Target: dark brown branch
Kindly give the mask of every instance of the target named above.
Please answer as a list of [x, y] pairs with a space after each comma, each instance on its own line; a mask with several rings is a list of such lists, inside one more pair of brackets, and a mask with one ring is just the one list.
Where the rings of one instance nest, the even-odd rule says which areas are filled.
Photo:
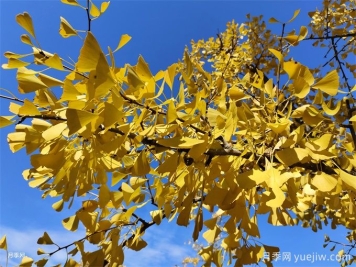
[[348, 33], [350, 34], [340, 35], [328, 36], [318, 37], [314, 37], [312, 34], [310, 37], [303, 39], [303, 41], [308, 40], [322, 40], [333, 39], [349, 37], [356, 37], [356, 33]]
[[[282, 63], [280, 62], [278, 66], [277, 81], [277, 102], [279, 97], [279, 94], [280, 82], [281, 66]], [[282, 26], [282, 31], [280, 40], [279, 45], [279, 49], [282, 54], [283, 54], [283, 36], [284, 38], [285, 25], [287, 24], [283, 23]]]
[[92, 31], [91, 30], [91, 20], [92, 20], [90, 16], [90, 9], [89, 11], [90, 7], [90, 2], [91, 1], [87, 0], [87, 5], [86, 10], [88, 21], [88, 32]]
[[19, 122], [17, 123], [19, 124], [21, 123], [28, 118], [35, 118], [47, 120], [53, 120], [66, 121], [68, 120], [59, 116], [45, 115], [17, 115], [21, 118]]
[[69, 247], [73, 245], [75, 245], [75, 243], [80, 242], [98, 233], [105, 232], [119, 227], [126, 226], [135, 225], [132, 223], [127, 223], [127, 224], [111, 227], [110, 228], [97, 231], [94, 232], [88, 235], [65, 246], [61, 247], [60, 248], [57, 244], [58, 247], [59, 248], [54, 251], [47, 254], [50, 256], [51, 256], [59, 251], [63, 249], [67, 249]]
[[2, 95], [0, 95], [0, 98], [6, 99], [19, 102], [24, 103], [24, 101], [20, 99], [13, 97], [6, 96]]

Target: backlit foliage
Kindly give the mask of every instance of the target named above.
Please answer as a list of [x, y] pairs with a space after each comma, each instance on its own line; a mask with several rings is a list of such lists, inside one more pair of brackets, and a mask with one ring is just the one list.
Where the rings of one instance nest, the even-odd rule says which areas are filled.
[[[7, 136], [12, 153], [24, 148], [30, 157], [32, 168], [22, 172], [29, 186], [43, 191], [43, 198], [50, 197], [59, 199], [52, 207], [59, 212], [65, 207], [70, 208], [74, 201], [82, 201], [82, 207], [61, 222], [66, 230], [75, 231], [81, 223], [86, 230], [86, 236], [52, 252], [39, 249], [38, 254], [45, 256], [35, 265], [44, 266], [50, 256], [62, 249], [69, 251], [65, 266], [80, 266], [71, 257], [79, 253], [82, 266], [123, 265], [125, 249], [142, 250], [147, 245], [144, 234], [151, 226], [168, 220], [180, 226], [194, 225], [192, 240], [206, 243], [198, 248], [204, 266], [231, 264], [238, 266], [262, 262], [269, 266], [273, 264], [273, 254], [279, 251], [278, 247], [260, 243], [259, 215], [268, 214], [268, 223], [277, 226], [301, 225], [316, 231], [329, 223], [335, 228], [340, 225], [349, 228], [349, 249], [339, 253], [352, 255], [356, 240], [356, 135], [356, 107], [354, 97], [355, 57], [355, 3], [351, 1], [324, 1], [322, 10], [311, 12], [311, 24], [287, 33], [298, 14], [298, 9], [288, 22], [280, 22], [275, 17], [266, 22], [261, 17], [248, 16], [244, 23], [229, 22], [225, 31], [207, 40], [194, 41], [184, 52], [182, 60], [157, 73], [152, 73], [147, 62], [140, 55], [136, 65], [116, 66], [114, 54], [130, 41], [130, 35], [122, 35], [117, 48], [103, 51], [90, 28], [92, 20], [99, 17], [109, 7], [109, 2], [103, 2], [100, 7], [88, 1], [88, 6], [82, 7], [88, 14], [88, 27], [77, 62], [72, 65], [55, 52], [45, 51], [38, 43], [30, 15], [25, 12], [16, 17], [17, 21], [28, 33], [21, 36], [21, 41], [32, 47], [33, 60], [12, 52], [4, 53], [9, 62], [2, 67], [6, 69], [17, 69], [18, 91], [25, 95], [31, 93], [31, 97], [19, 99], [14, 96], [0, 96], [11, 101], [9, 109], [12, 115], [1, 117], [1, 127], [15, 124], [15, 131]], [[291, 56], [301, 43], [324, 47], [330, 60], [320, 67], [310, 68]], [[65, 38], [83, 35], [61, 16], [59, 33]], [[56, 244], [45, 231], [38, 241], [40, 245]], [[49, 69], [67, 73], [63, 80], [44, 73]], [[281, 33], [273, 33], [267, 28], [272, 23], [280, 25]], [[96, 251], [84, 250], [87, 242], [98, 246]], [[34, 261], [26, 256], [21, 265], [30, 266]], [[348, 261], [340, 261], [345, 265], [356, 261], [356, 256], [351, 256]], [[75, 0], [62, 0], [64, 4], [79, 5]], [[197, 259], [187, 258], [183, 262], [197, 264]], [[7, 249], [5, 237], [0, 242], [1, 249]], [[172, 91], [178, 94], [173, 98], [164, 97]], [[52, 88], [62, 88], [57, 96]], [[37, 64], [36, 71], [30, 68], [32, 63]], [[271, 257], [265, 257], [267, 251]]]

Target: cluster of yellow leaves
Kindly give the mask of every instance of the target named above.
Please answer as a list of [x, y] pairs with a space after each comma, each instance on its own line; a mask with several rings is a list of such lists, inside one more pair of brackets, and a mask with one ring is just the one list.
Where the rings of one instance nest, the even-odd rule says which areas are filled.
[[[14, 116], [2, 116], [0, 122], [2, 127], [18, 122], [13, 133], [8, 134], [8, 142], [13, 153], [24, 147], [30, 156], [32, 168], [22, 173], [31, 186], [43, 190], [43, 197], [59, 197], [53, 208], [60, 212], [66, 203], [71, 207], [76, 198], [83, 198], [82, 207], [62, 222], [65, 229], [76, 232], [80, 222], [86, 229], [87, 237], [73, 244], [74, 248], [69, 255], [81, 254], [82, 264], [92, 266], [101, 265], [105, 258], [113, 267], [124, 262], [124, 247], [139, 251], [148, 244], [141, 238], [148, 224], [135, 213], [148, 203], [154, 204], [149, 214], [153, 224], [159, 225], [164, 218], [183, 226], [194, 223], [193, 240], [197, 240], [201, 232], [208, 245], [198, 252], [206, 264], [222, 266], [224, 250], [239, 264], [251, 264], [264, 260], [268, 265], [272, 259], [263, 259], [264, 252], [277, 252], [278, 248], [250, 241], [261, 236], [257, 220], [259, 214], [268, 214], [268, 223], [275, 225], [295, 225], [300, 222], [315, 231], [330, 219], [334, 227], [340, 224], [352, 229], [356, 229], [356, 175], [355, 144], [349, 131], [340, 126], [350, 118], [346, 100], [355, 103], [351, 98], [341, 99], [337, 97], [340, 83], [338, 72], [334, 69], [321, 78], [316, 78], [308, 67], [288, 57], [288, 50], [280, 51], [277, 37], [272, 34], [261, 19], [248, 17], [249, 21], [244, 24], [228, 23], [226, 31], [213, 38], [192, 43], [192, 51], [185, 50], [183, 60], [155, 74], [151, 73], [148, 63], [140, 56], [135, 66], [127, 65], [120, 67], [115, 66], [114, 54], [130, 40], [130, 36], [123, 34], [117, 48], [106, 55], [92, 32], [87, 32], [76, 64], [69, 68], [59, 55], [47, 52], [34, 45], [29, 35], [23, 35], [22, 41], [32, 47], [36, 64], [68, 73], [63, 81], [25, 67], [30, 64], [18, 59], [27, 56], [9, 52], [5, 54], [9, 61], [3, 68], [16, 68], [19, 93], [35, 93], [34, 102], [25, 99], [21, 104], [11, 102], [10, 111]], [[24, 13], [17, 16], [18, 23], [35, 39], [35, 34], [30, 14]], [[289, 33], [281, 42], [297, 46], [306, 36], [306, 29], [302, 27], [299, 34]], [[79, 33], [62, 17], [59, 32], [65, 38]], [[92, 2], [90, 14], [94, 19], [105, 11], [110, 2], [104, 2], [99, 10]], [[176, 98], [164, 99], [164, 90], [173, 90], [173, 86], [180, 87]], [[98, 246], [98, 251], [84, 252], [84, 240]], [[54, 244], [46, 232], [37, 242], [43, 245]], [[50, 90], [55, 87], [63, 88], [61, 95], [57, 96]], [[277, 80], [270, 79], [265, 75], [271, 72], [277, 74]], [[211, 63], [212, 71], [204, 70], [204, 63]], [[68, 259], [67, 266], [76, 266], [74, 259]], [[44, 266], [47, 257], [37, 262], [37, 266]], [[81, 6], [74, 0], [63, 2], [67, 4]], [[286, 84], [278, 88], [280, 76]], [[30, 126], [23, 123], [28, 119], [32, 119]], [[289, 22], [299, 14], [298, 10]]]

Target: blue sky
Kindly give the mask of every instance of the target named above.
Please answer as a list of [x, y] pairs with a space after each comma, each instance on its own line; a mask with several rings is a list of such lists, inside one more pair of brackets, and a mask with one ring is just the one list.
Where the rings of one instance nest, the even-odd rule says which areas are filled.
[[[135, 64], [140, 53], [149, 64], [152, 72], [164, 69], [182, 57], [186, 45], [192, 40], [206, 39], [225, 29], [226, 23], [233, 19], [239, 23], [245, 21], [247, 12], [253, 15], [263, 14], [266, 20], [273, 16], [281, 21], [288, 21], [296, 9], [301, 8], [301, 13], [287, 31], [308, 24], [307, 12], [313, 10], [320, 5], [320, 1], [111, 1], [110, 7], [102, 17], [92, 22], [92, 30], [104, 49], [108, 46], [115, 49], [122, 34], [128, 33], [133, 38], [125, 47], [116, 54], [116, 65], [127, 63]], [[81, 229], [74, 233], [68, 232], [62, 228], [61, 220], [72, 214], [76, 208], [58, 213], [50, 207], [57, 199], [41, 199], [41, 192], [35, 189], [31, 189], [22, 177], [22, 170], [30, 168], [29, 159], [24, 150], [12, 155], [5, 138], [13, 128], [9, 127], [0, 129], [0, 236], [7, 234], [9, 252], [23, 252], [27, 255], [36, 258], [37, 238], [47, 231], [55, 242], [64, 245], [82, 237], [84, 233]], [[80, 39], [75, 37], [64, 39], [58, 34], [60, 16], [64, 17], [76, 29], [87, 29], [86, 13], [79, 8], [62, 4], [59, 0], [37, 1], [8, 1], [0, 0], [0, 51], [1, 55], [6, 51], [21, 53], [28, 53], [32, 51], [30, 47], [21, 43], [18, 37], [25, 32], [15, 21], [16, 14], [28, 11], [32, 16], [37, 36], [43, 49], [50, 52], [55, 52], [66, 58], [70, 57], [76, 60], [79, 52]], [[129, 267], [142, 266], [142, 261], [147, 266], [180, 266], [184, 257], [195, 255], [189, 244], [193, 227], [183, 228], [172, 224], [164, 223], [159, 227], [151, 227], [146, 235], [146, 240], [149, 244], [147, 248], [138, 253], [129, 250], [124, 264]], [[330, 255], [334, 253], [322, 247], [324, 233], [329, 234], [332, 239], [344, 242], [346, 229], [338, 229], [333, 232], [329, 229], [315, 233], [300, 226], [292, 227], [270, 227], [260, 218], [262, 241], [267, 244], [280, 246], [282, 252], [290, 252], [294, 255], [315, 253]], [[31, 98], [32, 96], [20, 95], [17, 91], [16, 72], [0, 69], [0, 87], [9, 90], [20, 98]], [[313, 65], [318, 52], [314, 50], [299, 50], [294, 55], [296, 59], [306, 65]], [[279, 261], [275, 266], [339, 266], [336, 262], [329, 261], [309, 263], [301, 262], [295, 263]], [[8, 115], [8, 100], [0, 100], [0, 115]], [[51, 263], [63, 262], [64, 254], [55, 254]], [[5, 254], [0, 250], [0, 266], [4, 265]], [[19, 259], [11, 259], [9, 267], [19, 263]], [[271, 25], [280, 33], [278, 25]], [[1, 64], [6, 63], [6, 59], [2, 57]]]

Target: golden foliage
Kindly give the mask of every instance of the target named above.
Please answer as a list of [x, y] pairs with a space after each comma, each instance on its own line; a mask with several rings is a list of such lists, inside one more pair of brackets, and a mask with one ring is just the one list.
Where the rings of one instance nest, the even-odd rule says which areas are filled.
[[[51, 196], [59, 199], [52, 207], [59, 212], [66, 206], [71, 206], [75, 198], [83, 198], [82, 207], [71, 216], [62, 221], [63, 227], [70, 231], [76, 231], [80, 222], [86, 228], [87, 236], [70, 244], [75, 248], [69, 253], [73, 256], [79, 252], [84, 266], [102, 266], [104, 261], [113, 267], [124, 263], [124, 247], [137, 251], [143, 249], [147, 244], [143, 237], [149, 226], [161, 224], [162, 220], [175, 220], [178, 225], [194, 224], [193, 240], [198, 240], [200, 234], [208, 245], [200, 247], [199, 254], [206, 265], [222, 266], [224, 261], [235, 260], [235, 267], [264, 261], [269, 267], [273, 258], [264, 258], [264, 252], [273, 253], [280, 249], [256, 241], [260, 236], [258, 214], [268, 214], [268, 223], [282, 226], [301, 224], [316, 231], [325, 223], [331, 222], [332, 226], [343, 225], [353, 232], [347, 237], [351, 243], [356, 241], [356, 172], [355, 99], [345, 71], [356, 73], [354, 64], [346, 61], [347, 55], [354, 52], [355, 30], [352, 26], [356, 10], [353, 1], [325, 1], [323, 10], [309, 13], [312, 19], [309, 29], [302, 25], [298, 33], [292, 32], [284, 36], [277, 36], [270, 31], [262, 18], [248, 15], [246, 23], [229, 22], [225, 31], [207, 40], [191, 41], [191, 51], [185, 50], [182, 60], [155, 74], [151, 72], [149, 65], [141, 55], [136, 65], [115, 66], [114, 54], [130, 41], [131, 37], [126, 34], [122, 36], [116, 49], [105, 55], [89, 25], [77, 62], [71, 67], [57, 54], [51, 54], [34, 45], [35, 32], [29, 13], [18, 14], [17, 21], [30, 35], [22, 38], [23, 42], [33, 47], [34, 62], [47, 68], [69, 73], [63, 80], [29, 69], [30, 64], [18, 58], [29, 56], [6, 51], [7, 63], [2, 66], [6, 69], [17, 69], [18, 91], [23, 94], [34, 93], [34, 101], [13, 99], [10, 108], [11, 116], [2, 116], [0, 122], [1, 128], [16, 123], [15, 132], [8, 134], [8, 143], [13, 153], [25, 147], [33, 168], [22, 172], [29, 185], [43, 191], [43, 197]], [[330, 70], [311, 69], [289, 56], [290, 51], [308, 40], [316, 40], [315, 44], [330, 41], [334, 47], [334, 57], [330, 62], [339, 66]], [[80, 34], [61, 16], [59, 33], [65, 38]], [[107, 9], [109, 2], [103, 2], [100, 8], [90, 1], [89, 17], [97, 18]], [[149, 204], [153, 205], [148, 215], [153, 221], [146, 221], [137, 215], [137, 211]], [[45, 231], [37, 242], [42, 245], [55, 244]], [[175, 98], [165, 99], [163, 92], [178, 87], [180, 91]], [[286, 24], [272, 17], [269, 23], [280, 23], [283, 30], [299, 13], [298, 9]], [[84, 241], [98, 245], [98, 250], [91, 252], [84, 251]], [[342, 51], [335, 50], [335, 41], [341, 39], [347, 43]], [[30, 266], [34, 260], [25, 257], [20, 266]], [[50, 89], [58, 86], [63, 89], [58, 97]], [[0, 242], [0, 249], [7, 249], [6, 236]], [[186, 258], [183, 263], [197, 264], [196, 258]], [[65, 266], [79, 266], [73, 259], [68, 259]], [[61, 1], [66, 4], [80, 6], [75, 0]], [[346, 88], [350, 91], [342, 96], [342, 88]], [[46, 261], [40, 260], [37, 265], [43, 266]], [[30, 124], [24, 124], [31, 117]]]

